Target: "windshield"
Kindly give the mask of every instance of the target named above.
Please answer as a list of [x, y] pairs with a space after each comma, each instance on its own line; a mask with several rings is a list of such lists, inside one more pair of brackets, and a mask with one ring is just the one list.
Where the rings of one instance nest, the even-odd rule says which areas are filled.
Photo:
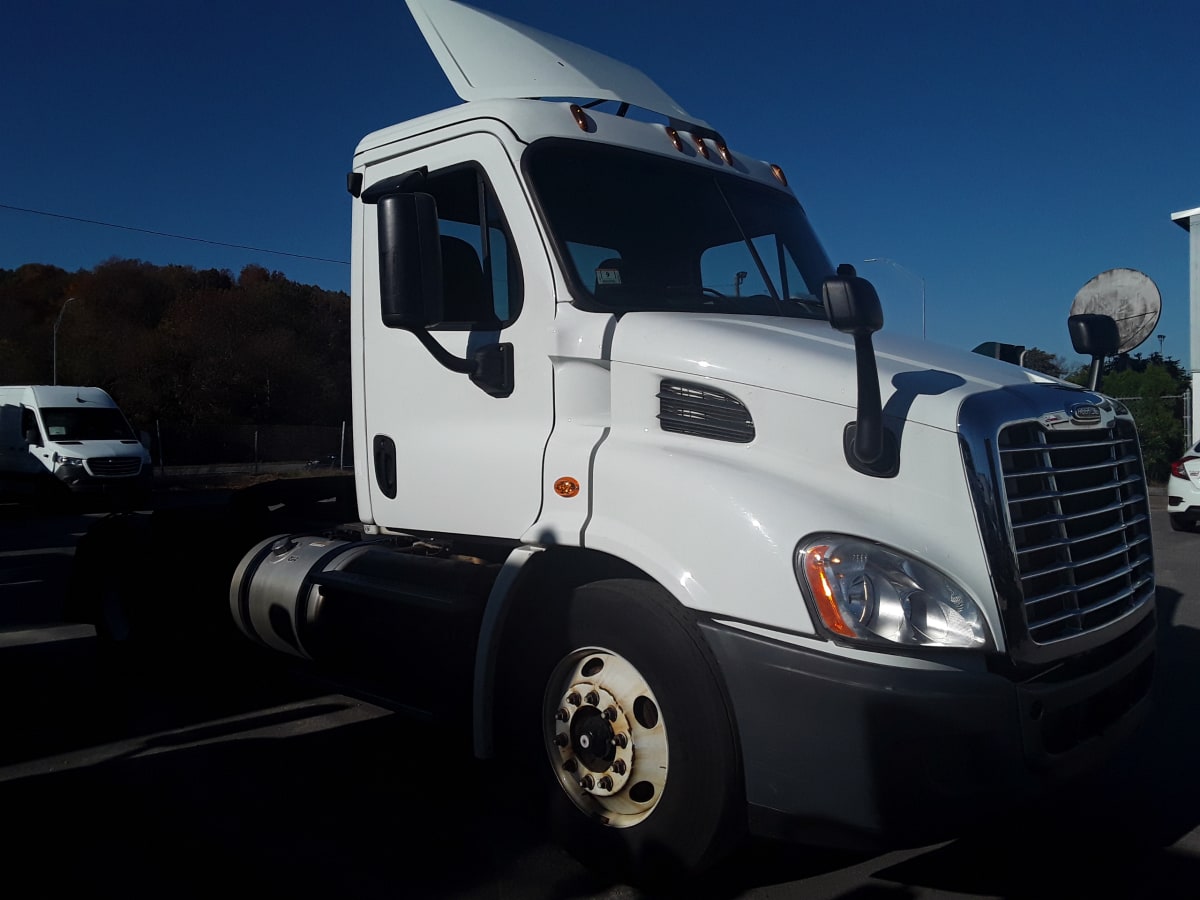
[[612, 310], [674, 310], [826, 318], [820, 297], [821, 281], [834, 273], [798, 202], [790, 193], [725, 173], [640, 152], [563, 140], [547, 140], [534, 145], [527, 153], [527, 170], [578, 302], [586, 308]]
[[47, 438], [52, 441], [109, 440], [137, 440], [121, 412], [114, 408], [42, 408], [41, 413]]

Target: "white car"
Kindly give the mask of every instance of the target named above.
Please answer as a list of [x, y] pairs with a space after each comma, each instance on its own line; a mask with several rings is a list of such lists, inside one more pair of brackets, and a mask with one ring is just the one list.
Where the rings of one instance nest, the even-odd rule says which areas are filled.
[[1167, 485], [1168, 509], [1171, 526], [1175, 531], [1194, 531], [1200, 526], [1200, 441], [1181, 457], [1171, 464], [1170, 475]]

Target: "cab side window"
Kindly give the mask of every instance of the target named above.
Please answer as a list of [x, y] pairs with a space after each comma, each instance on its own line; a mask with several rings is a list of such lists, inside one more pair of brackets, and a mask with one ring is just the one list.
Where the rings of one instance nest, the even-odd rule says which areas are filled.
[[42, 446], [43, 443], [40, 430], [36, 418], [32, 409], [22, 407], [21, 430], [25, 440], [30, 444], [38, 446]]
[[520, 271], [507, 226], [492, 189], [480, 169], [468, 165], [431, 173], [418, 190], [433, 196], [438, 213], [443, 275], [444, 318], [434, 329], [459, 330], [498, 330], [515, 320], [521, 309], [522, 287]]

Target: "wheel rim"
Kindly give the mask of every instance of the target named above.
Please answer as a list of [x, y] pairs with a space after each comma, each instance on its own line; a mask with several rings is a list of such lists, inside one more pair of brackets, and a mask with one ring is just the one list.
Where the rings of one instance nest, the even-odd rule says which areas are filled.
[[558, 664], [548, 684], [544, 709], [544, 730], [549, 758], [560, 786], [579, 809], [608, 826], [620, 828], [638, 824], [651, 814], [661, 800], [668, 774], [668, 744], [666, 727], [659, 704], [645, 678], [628, 660], [608, 650], [588, 649], [572, 652]]

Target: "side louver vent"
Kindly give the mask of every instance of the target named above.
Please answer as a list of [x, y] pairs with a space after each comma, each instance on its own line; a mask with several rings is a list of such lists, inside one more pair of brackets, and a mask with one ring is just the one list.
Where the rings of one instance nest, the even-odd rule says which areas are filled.
[[755, 438], [755, 427], [749, 412], [744, 404], [729, 394], [706, 387], [663, 379], [657, 396], [660, 402], [659, 422], [662, 430], [729, 442], [748, 443]]

